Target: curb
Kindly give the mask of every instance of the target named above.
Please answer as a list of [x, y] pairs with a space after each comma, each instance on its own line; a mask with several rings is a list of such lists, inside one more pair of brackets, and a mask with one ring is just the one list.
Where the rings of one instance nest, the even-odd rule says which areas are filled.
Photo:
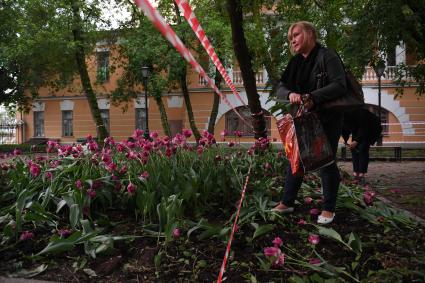
[[422, 218], [414, 214], [409, 211], [399, 207], [399, 206], [395, 204], [391, 201], [386, 198], [381, 196], [377, 196], [376, 198], [385, 203], [388, 204], [397, 209], [404, 212], [406, 214], [411, 218], [418, 222], [420, 224], [425, 227], [425, 219]]

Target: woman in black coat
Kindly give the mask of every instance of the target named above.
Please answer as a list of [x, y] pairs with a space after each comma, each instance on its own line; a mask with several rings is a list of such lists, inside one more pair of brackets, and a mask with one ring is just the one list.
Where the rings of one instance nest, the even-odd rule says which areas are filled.
[[[374, 144], [380, 137], [382, 130], [381, 124], [379, 118], [368, 110], [363, 108], [360, 108], [344, 114], [344, 119], [342, 136], [349, 149], [351, 150], [353, 167], [353, 174], [355, 179], [359, 181], [360, 184], [365, 184], [365, 174], [367, 173], [369, 161], [369, 152], [370, 146]], [[349, 137], [351, 134], [351, 143], [348, 143]]]
[[[302, 102], [302, 97], [307, 98], [304, 102], [304, 107], [310, 111], [317, 111], [318, 115], [331, 146], [335, 158], [342, 127], [342, 114], [335, 111], [320, 111], [321, 106], [329, 101], [345, 94], [347, 90], [346, 84], [345, 73], [341, 60], [334, 50], [323, 47], [317, 41], [316, 30], [311, 23], [302, 21], [292, 24], [288, 32], [288, 37], [292, 53], [296, 55], [289, 62], [282, 76], [277, 89], [277, 100], [288, 100], [296, 109]], [[327, 224], [333, 221], [335, 214], [336, 199], [340, 181], [340, 174], [335, 162], [320, 170], [324, 197], [322, 213], [318, 218], [318, 224]], [[289, 165], [285, 181], [285, 190], [281, 202], [272, 211], [288, 213], [294, 210], [293, 206], [302, 182], [303, 176], [293, 176]], [[318, 76], [321, 72], [320, 62], [322, 57], [327, 75], [327, 84], [321, 88], [317, 88]]]

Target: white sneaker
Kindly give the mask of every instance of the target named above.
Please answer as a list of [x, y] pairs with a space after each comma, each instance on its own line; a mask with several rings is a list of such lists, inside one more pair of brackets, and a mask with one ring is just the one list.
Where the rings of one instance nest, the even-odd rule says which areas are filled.
[[332, 222], [333, 222], [335, 215], [335, 213], [333, 213], [332, 217], [324, 217], [326, 216], [319, 215], [317, 221], [318, 224], [328, 224]]

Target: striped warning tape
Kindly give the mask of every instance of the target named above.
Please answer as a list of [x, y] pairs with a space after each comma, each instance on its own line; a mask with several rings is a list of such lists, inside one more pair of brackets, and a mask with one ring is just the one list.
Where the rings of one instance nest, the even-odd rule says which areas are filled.
[[230, 252], [232, 242], [237, 226], [237, 224], [240, 212], [245, 195], [247, 186], [249, 179], [251, 168], [251, 163], [246, 177], [244, 186], [242, 192], [241, 197], [239, 201], [238, 206], [236, 213], [235, 218], [231, 232], [227, 245], [226, 249], [221, 268], [219, 274], [218, 278], [217, 283], [221, 283], [222, 282], [222, 278], [225, 271], [226, 265]]
[[235, 87], [230, 77], [226, 71], [220, 60], [217, 55], [205, 32], [201, 26], [195, 14], [191, 8], [189, 2], [186, 0], [175, 0], [176, 3], [182, 12], [183, 12], [184, 16], [206, 51], [214, 64], [232, 91], [235, 96], [246, 106], [245, 102], [243, 101]]
[[172, 45], [181, 55], [193, 68], [199, 74], [207, 81], [209, 85], [219, 96], [236, 114], [248, 127], [252, 128], [252, 125], [247, 122], [233, 106], [230, 102], [220, 91], [217, 87], [214, 82], [206, 73], [199, 63], [198, 63], [189, 50], [180, 39], [173, 30], [166, 22], [156, 9], [152, 6], [148, 0], [135, 0], [136, 5], [138, 6], [151, 21], [158, 30]]

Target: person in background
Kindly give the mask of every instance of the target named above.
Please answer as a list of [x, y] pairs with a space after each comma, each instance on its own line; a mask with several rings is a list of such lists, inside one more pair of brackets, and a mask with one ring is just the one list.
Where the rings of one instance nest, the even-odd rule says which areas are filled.
[[[366, 109], [363, 108], [359, 108], [344, 114], [344, 119], [342, 135], [345, 143], [350, 150], [352, 155], [353, 173], [354, 178], [359, 184], [363, 185], [366, 183], [365, 176], [368, 170], [369, 158], [369, 152], [370, 146], [374, 144], [381, 136], [382, 129], [380, 121], [378, 117]], [[351, 134], [351, 141], [349, 144], [348, 142]]]
[[[344, 95], [347, 91], [345, 72], [341, 61], [338, 55], [334, 50], [323, 47], [317, 40], [316, 28], [309, 22], [301, 21], [291, 25], [288, 31], [288, 35], [291, 51], [294, 55], [289, 62], [283, 74], [277, 87], [277, 100], [289, 100], [292, 106], [298, 106], [303, 103], [305, 108], [310, 111], [317, 111], [318, 115], [334, 154], [335, 159], [339, 139], [341, 134], [343, 117], [341, 113], [332, 110], [320, 111], [320, 107], [327, 102]], [[335, 162], [320, 170], [324, 198], [322, 211], [317, 220], [318, 224], [328, 224], [334, 220], [337, 194], [341, 178]], [[281, 201], [272, 211], [283, 213], [291, 213], [294, 209], [294, 203], [303, 180], [303, 176], [293, 176], [289, 165], [288, 167], [285, 182], [284, 194]], [[320, 69], [319, 54], [323, 55], [323, 60], [327, 75], [327, 84], [321, 88], [317, 88], [317, 82]]]

